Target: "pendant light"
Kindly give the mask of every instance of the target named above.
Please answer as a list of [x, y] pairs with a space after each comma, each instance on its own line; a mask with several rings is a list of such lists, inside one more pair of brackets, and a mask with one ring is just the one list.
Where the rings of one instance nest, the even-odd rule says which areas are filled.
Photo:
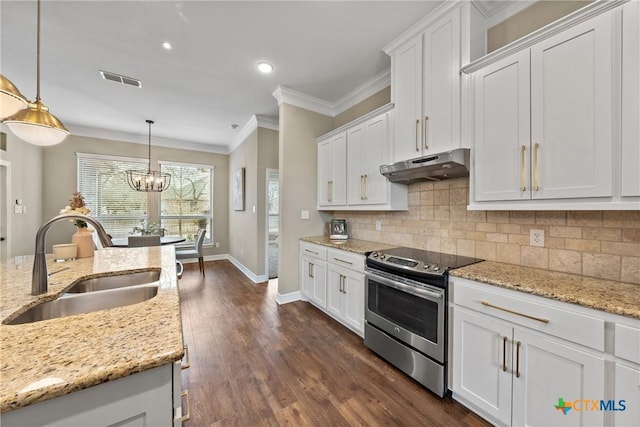
[[36, 145], [43, 146], [48, 146], [57, 144], [63, 141], [69, 133], [60, 120], [51, 114], [46, 106], [41, 102], [40, 93], [40, 18], [41, 0], [37, 0], [37, 88], [35, 101], [28, 103], [28, 107], [19, 111], [11, 116], [5, 119], [4, 122], [15, 135], [26, 142]]
[[20, 110], [26, 108], [28, 104], [26, 99], [12, 82], [2, 74], [0, 74], [0, 120], [4, 119], [16, 113]]
[[133, 170], [126, 170], [128, 184], [133, 190], [145, 192], [162, 192], [170, 186], [171, 180], [171, 175], [160, 171], [151, 171], [151, 126], [155, 122], [151, 120], [145, 120], [149, 128], [148, 151], [148, 168], [146, 172]]

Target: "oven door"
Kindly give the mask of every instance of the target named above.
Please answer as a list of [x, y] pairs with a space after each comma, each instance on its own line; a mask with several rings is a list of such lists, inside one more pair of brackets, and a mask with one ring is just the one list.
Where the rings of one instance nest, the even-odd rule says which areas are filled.
[[445, 315], [446, 305], [444, 289], [426, 285], [412, 280], [367, 268], [365, 274], [366, 280], [365, 293], [366, 297], [365, 320], [379, 329], [441, 363], [445, 363]]

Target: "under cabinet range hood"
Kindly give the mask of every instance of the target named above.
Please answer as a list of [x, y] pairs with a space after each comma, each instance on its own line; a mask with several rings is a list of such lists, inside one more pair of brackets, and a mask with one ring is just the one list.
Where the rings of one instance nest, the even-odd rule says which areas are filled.
[[469, 176], [470, 150], [465, 148], [461, 148], [441, 153], [428, 155], [404, 161], [402, 161], [380, 166], [380, 173], [390, 180], [388, 181], [403, 184], [409, 184], [422, 181], [439, 181], [453, 178]]

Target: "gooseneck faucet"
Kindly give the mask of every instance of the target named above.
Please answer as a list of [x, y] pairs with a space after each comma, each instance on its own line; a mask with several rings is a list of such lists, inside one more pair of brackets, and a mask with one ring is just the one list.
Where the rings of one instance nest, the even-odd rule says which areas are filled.
[[48, 288], [48, 274], [45, 253], [45, 242], [46, 234], [53, 224], [65, 220], [82, 220], [94, 226], [103, 247], [109, 247], [113, 246], [111, 238], [100, 223], [90, 216], [79, 214], [70, 213], [59, 215], [45, 222], [39, 229], [36, 235], [35, 257], [34, 261], [32, 277], [32, 295], [39, 295], [47, 292]]

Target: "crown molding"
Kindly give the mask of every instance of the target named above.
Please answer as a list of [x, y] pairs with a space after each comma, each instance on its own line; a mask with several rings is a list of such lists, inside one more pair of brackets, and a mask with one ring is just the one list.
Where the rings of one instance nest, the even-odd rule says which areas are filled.
[[249, 136], [249, 135], [260, 127], [277, 131], [279, 130], [279, 120], [267, 116], [255, 114], [249, 120], [240, 130], [233, 139], [228, 148], [228, 152], [231, 153], [241, 145]]
[[334, 117], [338, 115], [368, 98], [391, 85], [391, 72], [389, 67], [381, 72], [336, 101], [333, 105], [333, 115]]
[[[144, 135], [127, 133], [104, 129], [87, 127], [79, 125], [75, 125], [67, 123], [66, 126], [69, 130], [72, 136], [88, 137], [147, 145], [148, 143], [148, 136]], [[229, 154], [228, 147], [221, 144], [210, 144], [191, 142], [153, 136], [153, 146], [161, 146], [171, 148], [184, 149], [204, 152], [218, 154]]]
[[333, 117], [333, 107], [332, 103], [292, 89], [280, 85], [272, 94], [276, 98], [279, 107], [283, 103], [284, 103], [312, 111], [325, 115]]

